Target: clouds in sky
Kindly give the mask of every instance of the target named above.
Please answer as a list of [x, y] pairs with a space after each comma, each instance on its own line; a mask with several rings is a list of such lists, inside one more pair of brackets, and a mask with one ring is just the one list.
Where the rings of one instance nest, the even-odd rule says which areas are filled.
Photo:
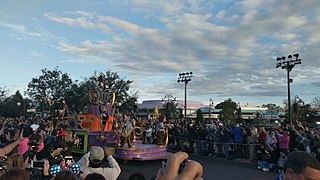
[[[134, 0], [113, 2], [105, 1], [92, 3], [88, 8], [83, 4], [61, 10], [53, 8], [41, 10], [41, 18], [45, 24], [50, 24], [64, 30], [46, 29], [56, 40], [52, 46], [64, 56], [58, 62], [65, 64], [105, 64], [112, 70], [124, 75], [129, 79], [134, 80], [134, 88], [140, 92], [140, 101], [147, 99], [159, 99], [169, 92], [179, 98], [183, 97], [183, 86], [176, 82], [179, 72], [193, 71], [195, 76], [188, 86], [188, 99], [206, 101], [211, 98], [221, 101], [230, 98], [243, 103], [250, 102], [256, 105], [272, 102], [281, 103], [286, 97], [286, 74], [284, 70], [275, 68], [275, 57], [296, 53], [301, 53], [302, 63], [292, 71], [294, 93], [299, 95], [308, 100], [319, 95], [319, 59], [317, 55], [320, 38], [320, 3], [316, 0], [307, 0], [302, 2], [297, 0], [253, 0], [235, 1], [231, 0], [217, 1], [204, 1], [200, 0], [188, 1], [158, 1]], [[0, 27], [4, 27], [28, 36], [43, 36], [41, 31], [29, 31], [25, 25], [0, 21]]]

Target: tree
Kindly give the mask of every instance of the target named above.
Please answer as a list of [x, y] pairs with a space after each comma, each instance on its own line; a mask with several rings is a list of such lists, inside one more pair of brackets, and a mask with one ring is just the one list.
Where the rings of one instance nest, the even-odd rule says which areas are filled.
[[220, 114], [220, 118], [223, 118], [225, 120], [230, 120], [235, 122], [237, 118], [236, 114], [237, 110], [237, 103], [233, 101], [230, 98], [226, 100], [225, 101], [220, 103], [215, 106], [216, 109], [222, 109]]
[[129, 88], [131, 88], [132, 80], [125, 80], [124, 78], [120, 78], [120, 77], [117, 72], [105, 71], [107, 72], [94, 72], [94, 75], [90, 77], [88, 81], [86, 82], [87, 88], [87, 89], [96, 91], [100, 91], [99, 88], [103, 83], [103, 88], [108, 89], [112, 92], [116, 93], [115, 94], [115, 102], [118, 106], [119, 104], [120, 111], [125, 112], [125, 111], [130, 112], [136, 111], [137, 109], [137, 105], [138, 93], [137, 91], [133, 91]]
[[313, 108], [318, 111], [320, 110], [320, 97], [318, 96], [314, 98], [313, 97], [311, 104], [312, 108]]
[[198, 109], [197, 111], [196, 124], [200, 124], [203, 125], [204, 123], [204, 119], [203, 114], [201, 110], [202, 109]]
[[72, 80], [67, 73], [64, 73], [56, 67], [52, 70], [43, 69], [41, 70], [42, 74], [38, 77], [32, 79], [28, 86], [27, 92], [29, 96], [39, 103], [42, 114], [43, 116], [44, 110], [49, 110], [51, 115], [54, 114], [56, 110], [62, 109], [64, 99], [66, 95], [66, 92], [70, 89], [72, 82]]
[[20, 92], [18, 91], [17, 90], [15, 94], [8, 97], [4, 100], [4, 104], [3, 105], [4, 107], [2, 115], [4, 117], [18, 117], [22, 115], [23, 115], [24, 107], [24, 101], [22, 96]]
[[5, 99], [6, 99], [9, 92], [9, 90], [4, 86], [5, 87], [0, 87], [0, 116], [4, 114], [6, 106], [5, 108]]
[[71, 113], [78, 114], [84, 113], [84, 107], [89, 103], [88, 96], [88, 92], [89, 92], [87, 84], [89, 82], [84, 81], [79, 83], [76, 82], [72, 84], [71, 85], [70, 89], [67, 90], [65, 96], [65, 102], [69, 108], [69, 110]]
[[178, 108], [176, 108], [178, 104], [174, 101], [176, 100], [162, 100], [163, 106], [161, 107], [163, 107], [161, 111], [161, 113], [166, 115], [166, 119], [169, 120], [176, 119], [178, 118], [177, 109]]

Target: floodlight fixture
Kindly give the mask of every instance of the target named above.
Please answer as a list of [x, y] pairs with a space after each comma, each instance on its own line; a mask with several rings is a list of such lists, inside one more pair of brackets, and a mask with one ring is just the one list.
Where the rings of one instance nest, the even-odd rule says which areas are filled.
[[178, 83], [182, 83], [182, 81], [185, 85], [185, 97], [184, 100], [185, 98], [184, 102], [185, 100], [184, 105], [185, 103], [184, 108], [184, 120], [188, 119], [187, 118], [187, 84], [192, 80], [193, 76], [193, 72], [185, 72], [183, 73], [179, 73], [179, 76], [177, 81]]
[[293, 79], [290, 79], [290, 72], [294, 67], [295, 65], [300, 64], [301, 64], [301, 59], [298, 59], [299, 55], [298, 53], [295, 54], [286, 56], [288, 57], [287, 61], [285, 56], [279, 57], [277, 57], [276, 69], [277, 68], [282, 67], [280, 68], [288, 70], [287, 71], [287, 77], [288, 95], [288, 119], [290, 123], [291, 125], [292, 123], [292, 116], [291, 111], [292, 113], [291, 107], [290, 90], [290, 83], [294, 82], [293, 81]]

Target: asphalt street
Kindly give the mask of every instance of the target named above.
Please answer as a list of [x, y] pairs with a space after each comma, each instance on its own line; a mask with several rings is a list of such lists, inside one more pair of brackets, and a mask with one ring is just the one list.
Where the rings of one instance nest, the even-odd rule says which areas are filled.
[[[277, 175], [276, 173], [268, 172], [263, 172], [260, 170], [258, 170], [256, 165], [251, 163], [225, 159], [221, 158], [211, 157], [195, 156], [191, 155], [190, 159], [200, 162], [204, 168], [204, 174], [203, 178], [206, 180], [273, 180]], [[118, 161], [122, 171], [120, 175], [119, 180], [126, 180], [131, 174], [136, 173], [140, 173], [144, 175], [147, 179], [151, 179], [156, 176], [157, 172], [161, 167], [161, 159], [156, 161], [130, 161], [126, 162], [122, 161]]]

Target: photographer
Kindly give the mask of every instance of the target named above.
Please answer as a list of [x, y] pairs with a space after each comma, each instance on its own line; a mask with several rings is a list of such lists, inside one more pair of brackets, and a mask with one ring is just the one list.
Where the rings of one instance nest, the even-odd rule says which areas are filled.
[[[186, 159], [188, 159], [188, 154], [184, 152], [178, 152], [169, 156], [168, 159], [166, 167], [164, 169], [160, 169], [156, 177], [156, 180], [198, 180], [202, 179], [203, 172], [203, 168], [201, 164], [195, 161], [189, 160]], [[180, 174], [179, 172], [181, 165], [185, 160], [187, 161], [185, 165]]]
[[[79, 160], [78, 163], [80, 166], [83, 173], [83, 174], [79, 176], [83, 179], [89, 174], [94, 173], [98, 173], [102, 175], [107, 179], [112, 180], [116, 180], [120, 174], [121, 170], [118, 164], [114, 158], [113, 158], [109, 149], [108, 148], [104, 148], [97, 146], [93, 146], [89, 149], [91, 150]], [[103, 167], [103, 160], [107, 157], [108, 162], [110, 166], [111, 167]]]
[[0, 157], [3, 157], [10, 153], [18, 144], [24, 140], [24, 137], [22, 136], [23, 134], [23, 130], [22, 130], [18, 139], [13, 142], [14, 143], [9, 144], [4, 147], [0, 149]]
[[24, 160], [28, 162], [32, 160], [37, 159], [36, 156], [39, 151], [40, 153], [40, 148], [41, 140], [41, 136], [37, 134], [32, 134], [28, 140], [29, 141], [26, 141], [28, 146], [28, 150], [24, 153], [23, 154]]
[[26, 126], [24, 125], [20, 128], [25, 130], [24, 131], [23, 133], [22, 133], [25, 138], [24, 140], [20, 142], [17, 150], [19, 154], [23, 155], [24, 154], [32, 147], [29, 146], [37, 146], [37, 149], [33, 150], [37, 152], [38, 152], [42, 150], [44, 146], [43, 142], [43, 138], [42, 135], [37, 133], [37, 126], [34, 124], [30, 126]]
[[68, 148], [66, 142], [59, 138], [55, 138], [53, 142], [49, 144], [46, 145], [41, 151], [37, 153], [37, 159], [46, 159], [49, 161], [50, 165], [56, 164], [60, 164], [63, 160], [65, 155], [68, 155]]

